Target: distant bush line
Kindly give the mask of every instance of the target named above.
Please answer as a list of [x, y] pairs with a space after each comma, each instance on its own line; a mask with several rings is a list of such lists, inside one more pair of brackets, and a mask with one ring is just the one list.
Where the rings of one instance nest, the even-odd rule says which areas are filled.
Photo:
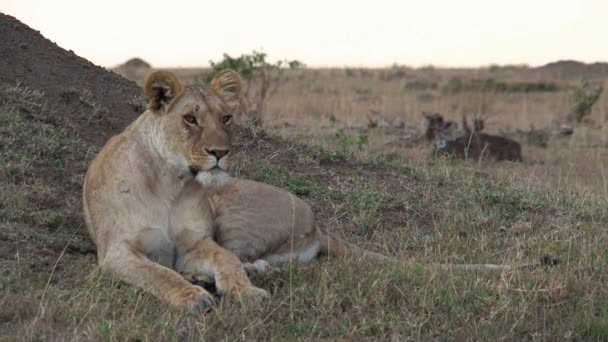
[[453, 77], [442, 88], [442, 92], [449, 93], [472, 92], [486, 92], [509, 93], [551, 92], [556, 92], [561, 89], [554, 82], [512, 82], [496, 81], [490, 78], [486, 79], [479, 79], [463, 80], [457, 77]]

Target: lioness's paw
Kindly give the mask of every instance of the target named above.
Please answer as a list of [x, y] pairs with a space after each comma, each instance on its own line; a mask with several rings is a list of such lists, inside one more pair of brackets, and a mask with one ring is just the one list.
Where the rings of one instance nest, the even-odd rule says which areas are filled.
[[234, 290], [230, 292], [231, 299], [236, 301], [242, 304], [251, 305], [258, 305], [268, 301], [270, 297], [267, 291], [257, 287], [253, 286], [248, 286], [240, 288]]
[[202, 273], [198, 272], [182, 271], [179, 273], [188, 281], [192, 283], [214, 283], [214, 277], [210, 274]]
[[199, 314], [203, 314], [209, 312], [215, 305], [215, 301], [212, 295], [204, 289], [198, 286], [191, 286], [182, 290], [175, 295], [172, 303], [176, 306], [182, 307], [194, 313]]
[[260, 259], [252, 263], [243, 263], [243, 266], [247, 274], [248, 278], [253, 279], [257, 277], [257, 276], [270, 274], [276, 270], [265, 260]]

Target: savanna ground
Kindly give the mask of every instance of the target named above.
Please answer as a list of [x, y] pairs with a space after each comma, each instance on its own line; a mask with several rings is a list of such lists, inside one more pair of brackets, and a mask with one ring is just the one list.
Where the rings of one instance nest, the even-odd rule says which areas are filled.
[[[348, 69], [288, 71], [281, 87], [269, 98], [264, 115], [264, 130], [244, 123], [235, 132], [239, 163], [235, 175], [281, 186], [302, 197], [313, 207], [318, 225], [350, 241], [403, 260], [403, 264], [368, 264], [355, 260], [320, 260], [309, 265], [286, 265], [254, 282], [271, 293], [272, 302], [255, 309], [225, 302], [201, 318], [169, 307], [141, 291], [99, 275], [93, 247], [87, 236], [80, 212], [80, 187], [88, 161], [95, 155], [104, 139], [134, 117], [133, 108], [141, 107], [141, 95], [135, 87], [81, 61], [59, 56], [59, 47], [44, 46], [53, 63], [44, 64], [61, 82], [25, 74], [6, 76], [10, 71], [0, 70], [0, 340], [296, 340], [300, 339], [361, 340], [608, 340], [608, 237], [603, 166], [606, 96], [602, 97], [587, 122], [576, 126], [574, 136], [559, 138], [555, 133], [568, 111], [567, 90], [531, 93], [470, 91], [451, 93], [444, 88], [455, 76], [467, 79], [491, 77], [498, 82], [553, 82], [564, 89], [579, 76], [517, 69], [457, 70], [391, 68], [383, 70]], [[488, 116], [487, 130], [517, 137], [524, 146], [525, 163], [478, 164], [430, 158], [430, 143], [423, 140], [421, 110], [438, 111], [457, 120], [462, 112], [482, 112]], [[558, 259], [558, 265], [525, 271], [483, 272], [440, 271], [423, 266], [429, 263], [525, 263], [542, 259]], [[396, 130], [364, 130], [370, 109], [405, 120], [406, 128]], [[539, 147], [530, 125], [547, 133], [547, 148]], [[180, 70], [182, 76], [196, 82], [206, 70]], [[91, 71], [94, 79], [71, 79], [81, 67]], [[122, 102], [107, 94], [120, 83]], [[75, 67], [64, 72], [52, 68], [63, 63]], [[17, 44], [17, 51], [28, 51]]]

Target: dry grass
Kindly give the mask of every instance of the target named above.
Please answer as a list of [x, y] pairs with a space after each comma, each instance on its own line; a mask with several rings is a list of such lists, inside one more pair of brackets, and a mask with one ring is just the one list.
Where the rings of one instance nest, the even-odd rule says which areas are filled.
[[[276, 129], [278, 133], [307, 143], [333, 145], [335, 132], [342, 128], [354, 136], [366, 135], [369, 142], [362, 151], [364, 156], [380, 154], [407, 160], [410, 165], [427, 165], [431, 158], [431, 144], [421, 138], [425, 123], [421, 111], [437, 111], [459, 123], [463, 113], [469, 116], [480, 115], [486, 117], [486, 129], [489, 133], [504, 134], [521, 142], [524, 148], [525, 164], [509, 170], [519, 177], [530, 178], [536, 184], [603, 197], [608, 195], [605, 170], [608, 164], [605, 154], [608, 132], [607, 118], [608, 96], [602, 96], [587, 122], [576, 126], [574, 136], [560, 137], [557, 133], [561, 124], [567, 123], [567, 116], [571, 111], [569, 88], [577, 83], [579, 79], [519, 69], [442, 70], [432, 69], [413, 70], [401, 68], [383, 70], [294, 70], [285, 84], [270, 100], [267, 106], [267, 127]], [[445, 89], [454, 77], [464, 81], [476, 79], [491, 79], [509, 84], [537, 82], [556, 85], [561, 91], [549, 92], [446, 92]], [[407, 126], [401, 130], [364, 130], [371, 112], [402, 119]], [[544, 133], [548, 139], [546, 148], [539, 146], [528, 138], [532, 128]], [[502, 165], [483, 165], [481, 169], [494, 175], [501, 175]]]
[[[375, 106], [388, 115], [400, 116], [421, 132], [420, 110], [427, 109], [456, 113], [454, 101], [462, 108], [478, 105], [481, 94], [444, 95], [438, 92], [431, 102], [420, 101], [418, 94], [403, 90], [404, 81], [386, 76], [394, 71], [298, 70], [289, 75], [289, 81], [268, 103], [268, 117], [279, 133], [324, 146], [310, 147], [258, 129], [244, 127], [236, 133], [239, 156], [237, 175], [284, 187], [304, 198], [314, 208], [318, 224], [348, 240], [400, 259], [403, 263], [371, 265], [354, 260], [321, 260], [312, 264], [280, 267], [278, 273], [256, 280], [256, 284], [271, 291], [272, 301], [262, 308], [245, 308], [226, 303], [202, 318], [171, 309], [146, 294], [99, 275], [79, 213], [79, 182], [95, 147], [84, 144], [68, 126], [49, 128], [42, 118], [28, 116], [23, 109], [44, 105], [29, 93], [18, 92], [0, 104], [1, 189], [0, 200], [0, 340], [296, 340], [324, 338], [334, 340], [500, 340], [608, 339], [607, 282], [608, 251], [607, 214], [603, 176], [603, 119], [606, 99], [591, 116], [596, 123], [577, 128], [575, 135], [564, 140], [551, 136], [547, 150], [524, 143], [525, 164], [477, 164], [429, 159], [430, 148], [425, 141], [406, 139], [407, 144], [393, 146], [392, 161], [377, 154], [398, 132], [351, 130], [365, 124], [368, 108]], [[551, 128], [553, 117], [565, 111], [564, 92], [545, 94], [492, 94], [493, 115], [487, 129], [517, 135], [516, 129]], [[446, 272], [424, 267], [429, 263], [525, 263], [547, 256], [561, 261], [556, 267], [526, 271], [490, 272]], [[69, 175], [74, 187], [60, 192], [53, 180]], [[406, 75], [427, 75], [450, 80], [435, 70], [406, 70]], [[527, 98], [526, 116], [515, 109], [524, 107], [521, 98]], [[28, 139], [28, 131], [40, 132], [40, 139]], [[51, 174], [44, 182], [36, 181], [44, 172]], [[515, 75], [505, 75], [504, 80], [519, 80]], [[352, 128], [336, 135], [338, 127]], [[516, 117], [504, 118], [512, 109]], [[368, 143], [358, 140], [367, 135]]]

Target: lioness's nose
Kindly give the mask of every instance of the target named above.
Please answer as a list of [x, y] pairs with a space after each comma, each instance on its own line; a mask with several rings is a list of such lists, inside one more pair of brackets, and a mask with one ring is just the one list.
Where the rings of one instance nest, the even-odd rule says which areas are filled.
[[214, 156], [219, 160], [223, 157], [229, 153], [229, 150], [215, 149], [206, 149], [206, 152]]

